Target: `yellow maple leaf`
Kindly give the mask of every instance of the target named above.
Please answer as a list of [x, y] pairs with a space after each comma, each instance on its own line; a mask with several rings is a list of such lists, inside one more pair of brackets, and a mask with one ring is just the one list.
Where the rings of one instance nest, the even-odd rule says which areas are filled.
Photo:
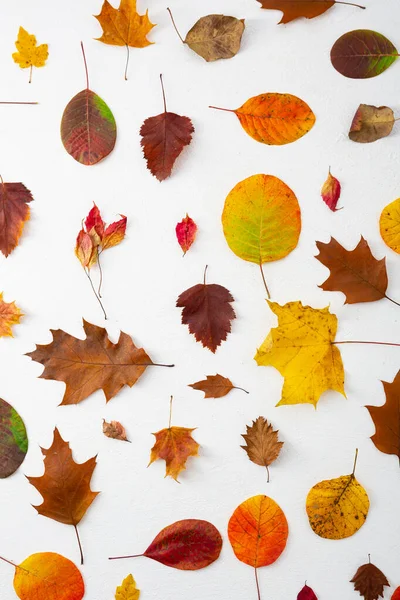
[[277, 405], [286, 405], [302, 403], [310, 403], [316, 406], [321, 394], [327, 390], [334, 390], [345, 396], [344, 387], [344, 370], [340, 353], [334, 342], [337, 329], [337, 317], [329, 312], [329, 308], [315, 309], [309, 306], [304, 306], [298, 301], [288, 303], [283, 306], [273, 302], [268, 302], [270, 308], [278, 316], [278, 326], [272, 329], [254, 357], [259, 366], [274, 366], [284, 378], [281, 401]]
[[16, 306], [15, 302], [7, 303], [3, 300], [3, 295], [4, 294], [0, 293], [0, 337], [13, 337], [13, 335], [11, 327], [16, 324], [20, 323], [20, 319], [23, 315], [20, 309]]
[[13, 53], [12, 58], [22, 69], [30, 67], [31, 70], [29, 83], [31, 82], [32, 74], [32, 66], [39, 67], [44, 66], [48, 57], [48, 45], [46, 44], [37, 45], [37, 41], [35, 35], [29, 33], [22, 27], [19, 28], [17, 41], [15, 43], [18, 52]]
[[140, 589], [137, 589], [135, 580], [130, 573], [123, 581], [121, 585], [117, 587], [115, 595], [115, 600], [139, 600], [140, 593]]

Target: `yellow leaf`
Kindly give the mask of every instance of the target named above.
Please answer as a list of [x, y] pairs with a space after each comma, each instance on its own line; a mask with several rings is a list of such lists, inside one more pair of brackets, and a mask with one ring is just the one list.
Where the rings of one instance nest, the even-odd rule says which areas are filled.
[[114, 8], [107, 0], [104, 1], [100, 14], [96, 16], [103, 30], [102, 36], [96, 39], [106, 44], [121, 46], [128, 46], [142, 48], [152, 44], [147, 38], [147, 35], [155, 25], [151, 23], [148, 17], [148, 11], [143, 15], [139, 15], [136, 10], [136, 0], [121, 0], [120, 5], [118, 9]]
[[370, 505], [368, 496], [365, 490], [356, 479], [353, 471], [350, 475], [338, 477], [334, 479], [321, 481], [310, 490], [306, 502], [306, 508], [311, 528], [319, 537], [330, 539], [342, 539], [354, 535], [362, 526], [366, 520]]
[[284, 378], [284, 382], [281, 399], [277, 406], [304, 403], [310, 403], [316, 406], [321, 394], [327, 390], [334, 390], [345, 396], [344, 389], [344, 371], [341, 356], [337, 347], [333, 344], [337, 329], [337, 317], [329, 312], [329, 308], [315, 309], [309, 306], [303, 306], [301, 302], [295, 301], [282, 306], [273, 302], [268, 302], [271, 309], [278, 317], [278, 327], [273, 328], [255, 355], [255, 360], [259, 366], [274, 366]]
[[20, 309], [16, 306], [15, 302], [8, 303], [4, 302], [2, 293], [0, 293], [0, 337], [13, 337], [12, 328], [11, 330], [12, 325], [18, 324], [23, 314]]
[[380, 232], [384, 242], [395, 252], [400, 254], [400, 198], [398, 198], [383, 209], [380, 218]]
[[37, 45], [37, 41], [35, 35], [31, 35], [21, 26], [19, 29], [17, 41], [15, 43], [18, 52], [12, 54], [12, 57], [17, 64], [22, 68], [40, 67], [44, 66], [48, 57], [48, 45], [46, 44]]
[[137, 589], [135, 580], [130, 573], [123, 581], [121, 585], [117, 587], [115, 595], [115, 600], [139, 600], [140, 590]]

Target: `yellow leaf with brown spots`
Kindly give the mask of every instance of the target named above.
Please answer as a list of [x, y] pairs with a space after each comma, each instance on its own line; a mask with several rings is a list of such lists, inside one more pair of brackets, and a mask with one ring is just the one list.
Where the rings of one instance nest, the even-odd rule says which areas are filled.
[[16, 306], [15, 302], [8, 303], [3, 300], [3, 293], [0, 293], [0, 337], [13, 337], [12, 326], [19, 323], [20, 319], [23, 315], [20, 309]]

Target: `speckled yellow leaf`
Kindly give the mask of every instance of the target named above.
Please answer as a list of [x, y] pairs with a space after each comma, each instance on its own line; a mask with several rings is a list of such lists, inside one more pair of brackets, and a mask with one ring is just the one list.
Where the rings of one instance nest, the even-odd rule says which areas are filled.
[[231, 250], [238, 256], [244, 260], [259, 264], [280, 259], [289, 254], [297, 245], [301, 228], [301, 218], [300, 209], [296, 196], [288, 186], [278, 178], [271, 175], [258, 174], [250, 177], [240, 182], [231, 190], [226, 199], [222, 216], [223, 231], [227, 242]]
[[269, 306], [278, 318], [278, 327], [273, 327], [254, 357], [259, 366], [274, 366], [284, 378], [281, 401], [277, 405], [287, 405], [303, 403], [310, 403], [316, 406], [321, 394], [327, 390], [334, 390], [345, 396], [344, 389], [344, 371], [341, 356], [338, 348], [333, 344], [337, 329], [337, 317], [329, 312], [329, 308], [315, 309], [309, 306], [303, 306], [300, 301], [290, 302], [282, 306], [276, 303], [268, 301]]
[[400, 198], [398, 198], [383, 209], [380, 218], [380, 232], [383, 239], [387, 246], [388, 246], [395, 252], [400, 254]]
[[12, 54], [12, 57], [17, 64], [22, 68], [40, 67], [44, 66], [48, 57], [48, 45], [46, 44], [37, 45], [37, 41], [35, 35], [29, 33], [22, 27], [20, 27], [15, 45], [18, 51]]
[[20, 319], [23, 315], [22, 311], [16, 306], [15, 302], [8, 303], [3, 300], [3, 295], [4, 294], [0, 293], [0, 337], [13, 337], [12, 326], [19, 323]]
[[366, 520], [370, 505], [367, 493], [357, 480], [354, 473], [329, 480], [325, 480], [318, 483], [311, 489], [307, 497], [306, 504], [307, 513], [311, 527], [316, 534], [323, 538], [332, 539], [343, 539], [354, 535], [362, 526]]
[[117, 587], [115, 595], [115, 600], [139, 600], [140, 590], [137, 589], [135, 580], [130, 573], [123, 581], [121, 585]]

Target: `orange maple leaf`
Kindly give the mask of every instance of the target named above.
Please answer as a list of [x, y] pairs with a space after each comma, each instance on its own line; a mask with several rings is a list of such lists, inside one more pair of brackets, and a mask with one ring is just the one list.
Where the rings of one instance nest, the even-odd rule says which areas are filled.
[[3, 300], [3, 295], [4, 294], [0, 293], [0, 337], [13, 337], [12, 326], [19, 323], [20, 319], [23, 315], [20, 309], [16, 306], [15, 302], [8, 303]]

